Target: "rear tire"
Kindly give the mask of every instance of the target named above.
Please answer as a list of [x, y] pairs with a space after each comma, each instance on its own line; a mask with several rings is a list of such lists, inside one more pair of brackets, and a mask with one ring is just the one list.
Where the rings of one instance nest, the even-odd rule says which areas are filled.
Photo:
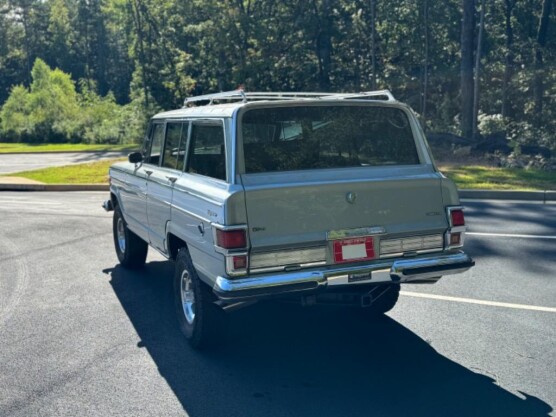
[[217, 299], [208, 286], [201, 281], [193, 265], [190, 255], [186, 248], [181, 248], [176, 258], [174, 280], [174, 291], [175, 309], [180, 329], [192, 347], [196, 349], [202, 349], [217, 345], [225, 336], [227, 317], [225, 312], [214, 303]]
[[372, 304], [368, 307], [364, 308], [364, 311], [368, 314], [373, 317], [378, 317], [393, 309], [397, 302], [399, 297], [400, 289], [400, 284], [389, 284], [382, 286], [378, 287], [373, 293], [377, 298], [373, 300]]
[[113, 234], [116, 253], [120, 264], [124, 267], [132, 269], [138, 268], [144, 265], [146, 260], [148, 249], [148, 244], [129, 229], [120, 209], [118, 205], [114, 208], [113, 225]]

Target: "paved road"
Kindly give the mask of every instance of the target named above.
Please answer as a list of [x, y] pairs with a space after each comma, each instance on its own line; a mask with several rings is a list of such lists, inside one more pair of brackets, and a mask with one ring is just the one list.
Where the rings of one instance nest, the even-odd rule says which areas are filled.
[[0, 175], [49, 167], [100, 161], [98, 160], [118, 158], [126, 155], [126, 153], [118, 152], [83, 152], [67, 153], [37, 153], [15, 154], [0, 154]]
[[[176, 328], [171, 303], [171, 265], [158, 255], [149, 254], [149, 264], [142, 271], [130, 272], [118, 268], [111, 241], [111, 217], [99, 208], [105, 193], [1, 193], [0, 199], [0, 416], [412, 416], [499, 416], [532, 417], [553, 415], [556, 402], [556, 242], [556, 205], [497, 202], [467, 202], [467, 214], [472, 234], [468, 238], [468, 250], [475, 258], [478, 266], [466, 274], [445, 278], [433, 286], [408, 286], [395, 309], [385, 319], [370, 323], [358, 313], [342, 309], [260, 305], [234, 313], [229, 344], [203, 355], [189, 349]], [[507, 303], [502, 308], [491, 302]]]

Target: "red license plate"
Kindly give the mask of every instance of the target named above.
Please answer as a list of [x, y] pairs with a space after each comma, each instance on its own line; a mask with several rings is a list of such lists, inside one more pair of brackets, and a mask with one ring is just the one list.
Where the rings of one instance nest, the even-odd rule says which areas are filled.
[[373, 238], [369, 236], [368, 237], [354, 238], [338, 240], [334, 241], [333, 244], [334, 259], [335, 263], [339, 263], [354, 262], [374, 259], [375, 255]]

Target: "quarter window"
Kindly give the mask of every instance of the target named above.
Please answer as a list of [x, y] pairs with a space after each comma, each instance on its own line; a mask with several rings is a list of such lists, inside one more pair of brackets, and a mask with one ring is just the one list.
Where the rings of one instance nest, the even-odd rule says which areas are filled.
[[222, 180], [226, 180], [226, 171], [224, 137], [223, 125], [219, 122], [202, 122], [193, 124], [192, 130], [189, 161], [188, 165], [187, 172], [194, 173]]

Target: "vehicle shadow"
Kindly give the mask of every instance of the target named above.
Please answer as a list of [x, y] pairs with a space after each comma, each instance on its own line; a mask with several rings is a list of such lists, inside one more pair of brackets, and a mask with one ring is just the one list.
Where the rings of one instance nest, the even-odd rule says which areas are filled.
[[359, 312], [341, 308], [306, 308], [278, 303], [260, 304], [231, 314], [228, 341], [218, 348], [207, 352], [198, 352], [191, 349], [181, 335], [174, 317], [171, 278], [174, 265], [170, 262], [151, 262], [141, 271], [129, 271], [118, 266], [104, 271], [111, 276], [110, 283], [141, 339], [137, 348], [146, 348], [165, 379], [189, 416], [337, 416], [481, 416], [528, 417], [547, 416], [552, 410], [548, 404], [535, 397], [522, 393], [523, 399], [498, 386], [493, 379], [474, 372], [439, 354], [425, 341], [399, 323], [388, 317], [372, 321]]

